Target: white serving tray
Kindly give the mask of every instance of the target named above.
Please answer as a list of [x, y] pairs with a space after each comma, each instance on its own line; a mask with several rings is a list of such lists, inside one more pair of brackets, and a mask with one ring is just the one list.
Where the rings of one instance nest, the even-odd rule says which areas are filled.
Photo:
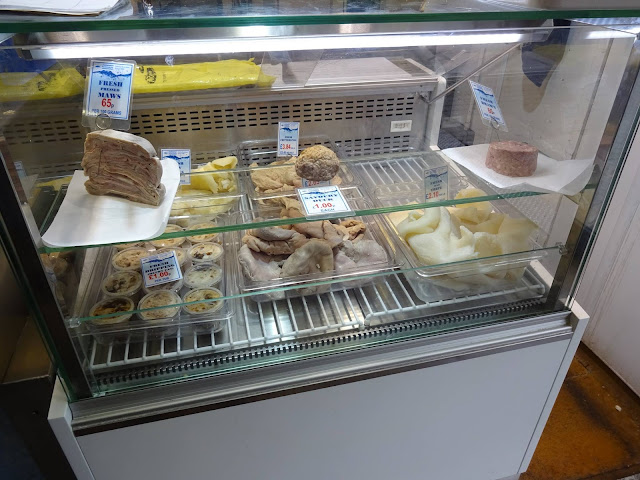
[[485, 162], [489, 144], [479, 144], [470, 146], [451, 148], [442, 150], [442, 153], [455, 162], [467, 168], [476, 175], [499, 188], [515, 188], [543, 192], [556, 192], [568, 195], [578, 194], [586, 185], [591, 175], [593, 168], [593, 159], [583, 160], [570, 160], [558, 161], [539, 153], [537, 168], [533, 175], [528, 177], [511, 177], [500, 174], [486, 167]]
[[157, 207], [134, 202], [113, 196], [98, 196], [89, 194], [83, 186], [87, 178], [81, 170], [75, 171], [62, 204], [50, 227], [42, 237], [43, 243], [50, 247], [68, 247], [130, 242], [153, 238], [163, 233], [168, 221], [172, 204], [178, 188], [180, 177], [179, 165], [171, 159], [162, 160], [163, 173], [161, 181], [164, 185], [166, 190], [162, 203]]

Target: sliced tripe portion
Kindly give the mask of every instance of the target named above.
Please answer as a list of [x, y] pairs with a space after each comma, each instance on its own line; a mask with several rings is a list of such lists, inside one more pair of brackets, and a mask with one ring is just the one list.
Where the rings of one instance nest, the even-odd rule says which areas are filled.
[[82, 166], [89, 179], [85, 184], [87, 191], [94, 195], [114, 195], [123, 197], [133, 201], [157, 206], [161, 203], [165, 190], [161, 183], [163, 170], [162, 165], [156, 156], [156, 152], [152, 145], [145, 139], [128, 133], [111, 130], [105, 130], [98, 132], [90, 132], [86, 138]]

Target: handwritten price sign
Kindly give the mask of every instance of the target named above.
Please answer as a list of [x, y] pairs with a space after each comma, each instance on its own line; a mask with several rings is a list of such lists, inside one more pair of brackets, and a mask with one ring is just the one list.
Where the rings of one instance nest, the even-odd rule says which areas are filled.
[[174, 281], [183, 278], [174, 250], [169, 252], [164, 252], [159, 254], [141, 258], [141, 264], [143, 280], [146, 287], [150, 287]]

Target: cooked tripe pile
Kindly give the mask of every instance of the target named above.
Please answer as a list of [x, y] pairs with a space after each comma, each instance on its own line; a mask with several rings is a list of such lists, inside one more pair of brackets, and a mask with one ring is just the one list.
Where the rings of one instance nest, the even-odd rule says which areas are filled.
[[[467, 204], [462, 204], [457, 208], [440, 207], [410, 212], [406, 218], [396, 225], [398, 233], [408, 244], [422, 263], [426, 265], [435, 265], [519, 252], [530, 250], [529, 237], [538, 227], [527, 218], [514, 218], [505, 214], [493, 212], [490, 202], [478, 202]], [[496, 270], [494, 266], [477, 271], [480, 275], [459, 276], [460, 279], [474, 283], [484, 283], [492, 280], [505, 278], [516, 279], [522, 275], [524, 269]], [[480, 190], [469, 188], [458, 193], [456, 199], [487, 195]]]
[[128, 133], [111, 130], [105, 130], [98, 132], [92, 132], [87, 135], [84, 146], [84, 155], [82, 161], [82, 166], [89, 179], [85, 183], [85, 187], [88, 193], [95, 195], [113, 195], [123, 197], [132, 201], [157, 206], [161, 203], [166, 188], [161, 183], [163, 170], [154, 147], [145, 139]]
[[[266, 281], [282, 278], [291, 278], [303, 275], [326, 273], [348, 273], [360, 268], [383, 263], [387, 260], [386, 250], [373, 240], [365, 239], [366, 225], [359, 220], [350, 219], [333, 222], [326, 220], [289, 225], [282, 227], [268, 227], [249, 230], [243, 238], [238, 258], [246, 277], [253, 281]], [[328, 286], [316, 286], [297, 289], [298, 293], [305, 295], [319, 293], [327, 290]], [[289, 213], [299, 212], [300, 204], [293, 199], [288, 208], [283, 210]], [[268, 295], [271, 299], [283, 298], [282, 293]]]
[[[275, 168], [254, 168], [260, 166], [255, 162], [249, 166], [256, 169], [251, 171], [251, 179], [255, 187], [255, 191], [259, 193], [270, 193], [291, 191], [302, 186], [302, 181], [298, 167], [298, 159], [302, 157], [301, 166], [301, 173], [323, 179], [335, 169], [334, 173], [326, 180], [332, 180], [333, 185], [339, 185], [343, 182], [337, 174], [339, 166], [339, 161], [333, 152], [329, 149], [320, 145], [315, 145], [302, 151], [298, 157], [292, 157], [286, 160], [279, 160], [272, 162], [269, 166]], [[325, 150], [331, 153], [335, 159], [329, 157]], [[305, 175], [307, 180], [317, 180]]]

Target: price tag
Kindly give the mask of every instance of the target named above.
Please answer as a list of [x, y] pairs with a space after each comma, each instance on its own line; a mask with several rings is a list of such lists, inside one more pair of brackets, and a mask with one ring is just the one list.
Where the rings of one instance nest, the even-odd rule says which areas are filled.
[[492, 89], [472, 81], [469, 81], [473, 93], [484, 124], [491, 125], [504, 131], [508, 131], [498, 103]]
[[448, 200], [448, 165], [425, 170], [425, 201], [428, 202], [441, 201]]
[[191, 156], [190, 149], [161, 149], [161, 159], [172, 159], [178, 163], [181, 175], [180, 180], [180, 185], [190, 184], [191, 162]]
[[323, 181], [318, 181], [308, 180], [304, 178], [301, 178], [301, 181], [302, 187], [310, 187], [323, 186], [327, 186], [331, 185], [331, 180]]
[[285, 156], [298, 156], [299, 130], [299, 122], [279, 122], [278, 137], [278, 150], [277, 155], [278, 157]]
[[91, 60], [90, 65], [87, 86], [85, 97], [83, 117], [83, 125], [90, 126], [96, 126], [98, 117], [106, 122], [97, 126], [114, 127], [130, 126], [131, 95], [135, 62], [129, 61], [113, 61]]
[[330, 215], [338, 213], [350, 212], [352, 211], [338, 186], [332, 185], [328, 186], [322, 186], [306, 188], [301, 188], [297, 189], [298, 195], [305, 210], [306, 216], [325, 215]]
[[169, 251], [146, 257], [141, 258], [141, 264], [143, 280], [146, 287], [150, 287], [174, 281], [183, 278], [181, 270], [177, 260], [175, 251]]

